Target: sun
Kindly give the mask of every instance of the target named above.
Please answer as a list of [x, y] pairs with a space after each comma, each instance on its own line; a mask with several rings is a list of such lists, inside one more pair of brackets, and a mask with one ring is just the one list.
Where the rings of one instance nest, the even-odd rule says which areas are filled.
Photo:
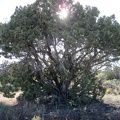
[[61, 3], [58, 7], [58, 9], [57, 13], [60, 19], [66, 19], [68, 17], [70, 8], [69, 9], [70, 6], [66, 3], [62, 4]]
[[66, 8], [61, 8], [60, 13], [59, 11], [59, 15], [60, 19], [64, 19], [67, 18], [68, 14], [68, 9]]

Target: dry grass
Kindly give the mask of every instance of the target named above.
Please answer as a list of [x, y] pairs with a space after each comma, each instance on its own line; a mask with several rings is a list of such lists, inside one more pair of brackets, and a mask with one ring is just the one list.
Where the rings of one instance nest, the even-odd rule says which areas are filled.
[[120, 107], [120, 95], [108, 94], [104, 96], [103, 99], [104, 103], [113, 105], [117, 107]]

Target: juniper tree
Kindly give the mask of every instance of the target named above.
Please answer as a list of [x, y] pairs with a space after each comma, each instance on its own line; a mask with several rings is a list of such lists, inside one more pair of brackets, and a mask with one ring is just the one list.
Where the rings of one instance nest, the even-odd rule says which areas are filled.
[[[17, 67], [9, 67], [11, 74], [7, 76], [7, 80], [1, 77], [1, 82], [3, 87], [7, 88], [8, 84], [13, 86], [12, 88], [18, 87], [27, 93], [33, 93], [30, 91], [34, 91], [34, 99], [43, 91], [48, 95], [54, 94], [58, 96], [61, 101], [73, 100], [84, 101], [88, 101], [91, 99], [97, 99], [103, 97], [103, 91], [102, 87], [96, 79], [92, 69], [96, 66], [103, 65], [107, 62], [111, 61], [117, 57], [119, 49], [120, 27], [119, 23], [115, 19], [114, 15], [107, 17], [108, 16], [99, 17], [99, 10], [95, 7], [86, 6], [85, 8], [79, 3], [74, 3], [70, 0], [63, 0], [62, 2], [51, 0], [37, 0], [36, 2], [30, 5], [23, 7], [17, 7], [9, 22], [4, 24], [2, 30], [1, 40], [2, 46], [2, 54], [7, 57], [14, 56], [21, 61], [13, 65]], [[59, 15], [60, 11], [64, 8], [68, 10], [68, 14], [66, 18], [61, 19]]]

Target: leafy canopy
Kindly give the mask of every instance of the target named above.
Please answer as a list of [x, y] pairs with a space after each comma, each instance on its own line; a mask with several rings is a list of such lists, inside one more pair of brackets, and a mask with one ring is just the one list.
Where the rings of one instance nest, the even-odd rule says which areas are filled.
[[[104, 16], [99, 18], [99, 12], [97, 8], [88, 6], [84, 8], [79, 3], [73, 4], [72, 0], [53, 1], [55, 0], [38, 0], [31, 5], [23, 7], [17, 7], [9, 23], [5, 23], [3, 26], [1, 38], [2, 48], [2, 54], [7, 57], [14, 56], [20, 59], [20, 63], [12, 64], [16, 66], [6, 68], [17, 72], [12, 72], [9, 77], [7, 75], [6, 79], [1, 79], [3, 87], [8, 83], [16, 88], [17, 83], [17, 88], [20, 87], [26, 94], [31, 93], [31, 87], [34, 92], [35, 96], [32, 98], [36, 98], [40, 93], [50, 95], [54, 94], [58, 96], [61, 101], [70, 100], [74, 101], [76, 100], [80, 102], [82, 99], [87, 102], [91, 99], [97, 99], [102, 97], [104, 93], [101, 85], [98, 80], [96, 80], [93, 70], [96, 66], [103, 65], [107, 62], [114, 60], [118, 57], [119, 53], [119, 49], [120, 44], [119, 40], [120, 36], [120, 27], [119, 23], [115, 20], [115, 16], [113, 15], [109, 17]], [[68, 16], [64, 19], [60, 19], [59, 15], [60, 9], [62, 5], [68, 9]], [[13, 74], [15, 73], [15, 77]]]

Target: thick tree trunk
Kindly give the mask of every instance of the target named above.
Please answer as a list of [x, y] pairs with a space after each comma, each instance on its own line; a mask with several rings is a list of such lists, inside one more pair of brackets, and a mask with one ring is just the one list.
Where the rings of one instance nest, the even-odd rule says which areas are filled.
[[64, 103], [66, 103], [68, 98], [68, 92], [66, 86], [66, 85], [67, 84], [64, 83], [60, 84], [59, 94], [58, 94], [61, 102]]

